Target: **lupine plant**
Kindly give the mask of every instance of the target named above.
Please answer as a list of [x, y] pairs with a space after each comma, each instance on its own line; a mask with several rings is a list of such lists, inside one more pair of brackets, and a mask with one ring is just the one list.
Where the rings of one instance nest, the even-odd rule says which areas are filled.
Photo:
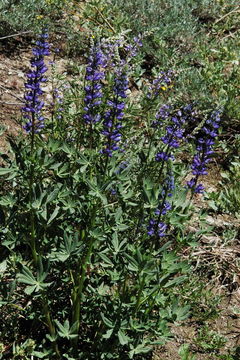
[[[12, 345], [4, 347], [6, 359], [11, 358], [17, 346], [21, 346], [25, 355], [46, 359], [146, 359], [156, 344], [164, 344], [171, 336], [168, 324], [184, 320], [188, 316], [189, 306], [177, 292], [178, 286], [186, 281], [189, 267], [177, 254], [178, 246], [171, 218], [180, 189], [188, 196], [180, 175], [178, 158], [182, 147], [187, 146], [187, 129], [188, 121], [194, 113], [190, 105], [162, 104], [156, 98], [161, 96], [162, 87], [171, 83], [170, 74], [162, 74], [143, 91], [138, 108], [138, 115], [131, 116], [135, 101], [129, 88], [131, 74], [130, 57], [126, 59], [126, 47], [121, 55], [121, 41], [110, 47], [98, 41], [92, 43], [83, 82], [78, 91], [82, 99], [81, 108], [72, 118], [68, 113], [71, 103], [71, 99], [61, 115], [44, 107], [44, 94], [39, 84], [46, 81], [46, 68], [44, 57], [50, 54], [46, 33], [41, 35], [33, 52], [35, 58], [30, 62], [33, 69], [27, 75], [25, 105], [23, 109], [23, 134], [16, 139], [10, 137], [11, 153], [4, 155], [1, 170], [2, 182], [0, 206], [1, 224], [1, 265], [3, 269], [2, 294], [2, 311], [7, 321], [2, 327], [3, 339]], [[195, 192], [202, 192], [196, 181], [205, 171], [219, 124], [219, 114], [214, 112], [196, 137], [198, 154], [194, 158], [192, 170], [195, 177], [188, 186]], [[11, 322], [20, 332], [9, 336], [8, 327]], [[70, 98], [71, 89], [63, 96]], [[128, 49], [134, 49], [136, 41]], [[59, 138], [59, 126], [63, 132]]]

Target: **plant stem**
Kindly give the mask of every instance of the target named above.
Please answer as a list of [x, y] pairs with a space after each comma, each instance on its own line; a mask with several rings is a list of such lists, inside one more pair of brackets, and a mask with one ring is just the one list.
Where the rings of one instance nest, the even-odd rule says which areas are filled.
[[136, 304], [135, 306], [134, 313], [132, 314], [136, 315], [136, 313], [139, 307], [141, 299], [142, 292], [144, 287], [145, 281], [145, 275], [144, 275], [140, 283], [140, 287], [138, 291]]
[[31, 141], [31, 156], [30, 175], [29, 192], [30, 212], [30, 245], [35, 266], [37, 266], [38, 262], [38, 258], [36, 246], [35, 235], [35, 216], [34, 211], [32, 206], [33, 202], [33, 197], [34, 173], [34, 149], [35, 141], [34, 143], [35, 137], [35, 115], [36, 114], [32, 113], [32, 120]]
[[[53, 339], [55, 339], [56, 335], [56, 330], [51, 318], [51, 313], [48, 304], [46, 296], [46, 294], [43, 294], [42, 300], [43, 306], [43, 311], [46, 321], [50, 334]], [[53, 343], [53, 347], [58, 358], [61, 359], [61, 357], [56, 340], [54, 340]]]
[[[73, 305], [72, 306], [72, 324], [76, 324], [76, 332], [79, 332], [81, 316], [81, 304], [84, 286], [84, 284], [86, 277], [87, 267], [92, 254], [92, 251], [95, 240], [94, 236], [90, 236], [89, 242], [87, 250], [84, 258], [79, 260], [78, 265], [78, 269], [80, 269], [79, 273], [76, 274], [75, 286], [73, 287], [72, 298]], [[93, 229], [93, 227], [95, 222], [97, 205], [94, 205], [93, 210], [89, 215], [91, 219], [89, 230]], [[77, 351], [78, 337], [73, 339], [72, 344], [75, 352]], [[86, 237], [86, 241], [89, 239]]]

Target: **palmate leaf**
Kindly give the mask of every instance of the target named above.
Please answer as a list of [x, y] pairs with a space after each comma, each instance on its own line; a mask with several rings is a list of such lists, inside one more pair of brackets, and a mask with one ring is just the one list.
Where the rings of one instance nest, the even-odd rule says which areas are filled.
[[139, 354], [143, 353], [147, 353], [151, 351], [152, 349], [152, 347], [146, 345], [146, 344], [143, 343], [136, 346], [136, 347], [129, 352], [129, 358], [132, 359], [135, 357], [133, 356]]
[[103, 192], [103, 188], [98, 183], [96, 178], [95, 178], [91, 180], [91, 181], [87, 179], [85, 180], [88, 186], [89, 186], [90, 192], [89, 190], [88, 194], [93, 196], [94, 198], [96, 197], [101, 199], [103, 204], [106, 205], [108, 202], [106, 197]]
[[114, 232], [112, 236], [112, 243], [114, 250], [114, 254], [116, 254], [121, 251], [122, 247], [126, 244], [126, 239], [125, 239], [119, 243], [118, 236], [117, 232]]
[[60, 246], [59, 251], [53, 251], [48, 255], [52, 262], [57, 261], [64, 262], [68, 259], [73, 255], [75, 256], [76, 255], [82, 252], [83, 248], [83, 244], [80, 244], [79, 239], [79, 234], [77, 233], [73, 236], [71, 236], [66, 233], [64, 233], [64, 243], [60, 244]]
[[48, 274], [43, 272], [37, 274], [37, 277], [35, 277], [31, 271], [25, 266], [23, 266], [23, 269], [21, 274], [18, 274], [17, 278], [18, 282], [30, 285], [25, 288], [25, 293], [29, 295], [35, 291], [36, 292], [43, 290], [52, 284], [52, 282], [50, 283], [45, 283], [44, 281], [47, 275]]
[[63, 325], [57, 320], [55, 320], [55, 322], [58, 328], [58, 335], [63, 338], [72, 339], [77, 337], [78, 336], [77, 331], [77, 322], [76, 322], [70, 327], [69, 321], [67, 320], [65, 320]]

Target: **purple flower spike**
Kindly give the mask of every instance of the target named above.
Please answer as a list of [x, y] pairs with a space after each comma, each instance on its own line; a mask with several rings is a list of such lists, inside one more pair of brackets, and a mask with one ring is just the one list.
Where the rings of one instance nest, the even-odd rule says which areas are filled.
[[109, 157], [112, 157], [114, 151], [120, 150], [118, 143], [120, 142], [122, 134], [118, 131], [122, 128], [121, 120], [123, 119], [124, 115], [125, 102], [123, 100], [127, 97], [126, 92], [128, 88], [128, 81], [127, 76], [124, 70], [122, 69], [116, 71], [115, 76], [113, 90], [114, 95], [112, 99], [107, 102], [109, 108], [105, 114], [104, 129], [101, 133], [106, 136], [107, 140], [104, 148], [100, 153], [105, 154]]
[[99, 122], [101, 118], [99, 114], [99, 105], [101, 105], [102, 91], [102, 86], [101, 82], [104, 78], [104, 72], [101, 70], [104, 66], [104, 61], [105, 63], [104, 57], [99, 45], [95, 45], [91, 48], [90, 55], [88, 61], [88, 65], [86, 69], [86, 74], [85, 79], [87, 83], [85, 87], [85, 96], [84, 101], [85, 105], [84, 109], [85, 113], [84, 112], [83, 118], [86, 124], [93, 124]]
[[39, 36], [39, 40], [36, 43], [36, 47], [32, 51], [34, 56], [31, 60], [31, 66], [34, 70], [30, 70], [27, 76], [27, 82], [25, 83], [25, 87], [27, 90], [24, 96], [26, 102], [24, 107], [22, 108], [24, 120], [26, 118], [26, 122], [23, 127], [27, 133], [32, 132], [36, 133], [40, 131], [44, 126], [44, 117], [40, 114], [44, 106], [44, 102], [38, 97], [43, 94], [43, 90], [41, 88], [41, 83], [47, 82], [47, 78], [43, 76], [47, 70], [47, 67], [44, 62], [44, 56], [50, 55], [49, 47], [51, 47], [46, 40], [49, 34], [45, 33]]
[[159, 110], [156, 115], [156, 120], [152, 126], [156, 128], [163, 123], [160, 121], [160, 119], [164, 121], [167, 119], [169, 119], [168, 125], [165, 126], [165, 134], [161, 138], [161, 140], [164, 145], [160, 152], [155, 155], [155, 161], [164, 163], [170, 160], [174, 160], [174, 156], [173, 156], [172, 152], [180, 146], [180, 142], [184, 136], [184, 131], [183, 126], [186, 121], [186, 119], [181, 110], [171, 116], [169, 111], [170, 107], [164, 104]]
[[153, 219], [152, 217], [150, 220], [147, 228], [148, 232], [147, 232], [149, 236], [153, 236], [154, 235], [158, 237], [163, 237], [166, 235], [167, 225], [163, 222], [162, 221], [162, 217], [166, 215], [168, 211], [172, 209], [170, 202], [166, 199], [172, 197], [172, 193], [175, 188], [173, 172], [170, 169], [165, 179], [165, 181], [160, 195], [159, 196], [159, 204], [156, 210], [155, 211], [155, 215], [157, 215], [157, 218]]
[[196, 175], [191, 180], [187, 182], [187, 187], [191, 189], [193, 193], [197, 193], [201, 194], [204, 193], [205, 187], [201, 184], [197, 185], [198, 177], [201, 175], [208, 175], [207, 168], [208, 163], [211, 161], [211, 156], [213, 153], [214, 138], [218, 135], [217, 129], [219, 128], [220, 116], [220, 111], [214, 111], [206, 122], [204, 127], [201, 129], [202, 135], [197, 141], [197, 145], [196, 148], [197, 152], [194, 156], [193, 161], [191, 167], [193, 175]]

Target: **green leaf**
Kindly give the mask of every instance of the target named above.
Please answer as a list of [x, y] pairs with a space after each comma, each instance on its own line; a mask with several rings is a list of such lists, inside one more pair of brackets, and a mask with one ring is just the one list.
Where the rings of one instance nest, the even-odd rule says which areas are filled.
[[132, 271], [136, 272], [140, 269], [139, 268], [137, 261], [134, 258], [127, 254], [125, 254], [126, 259], [127, 257], [128, 263], [128, 269]]
[[185, 275], [181, 275], [183, 276], [179, 276], [173, 279], [168, 281], [168, 282], [162, 287], [167, 288], [178, 285], [184, 282], [187, 278], [187, 276]]
[[133, 359], [134, 355], [135, 355], [143, 353], [147, 353], [151, 351], [152, 349], [153, 348], [145, 345], [147, 344], [139, 344], [139, 345], [130, 351], [129, 354], [130, 359]]
[[101, 265], [105, 267], [108, 266], [112, 266], [110, 267], [114, 266], [113, 262], [103, 253], [99, 253], [99, 256], [103, 259], [104, 263], [105, 264], [101, 263]]
[[190, 349], [190, 348], [189, 344], [183, 344], [179, 349], [178, 353], [181, 357], [181, 360], [195, 360], [195, 356], [191, 354]]
[[24, 290], [24, 292], [28, 295], [32, 294], [36, 289], [36, 285], [31, 285], [33, 286], [27, 286]]
[[114, 249], [114, 250], [116, 254], [119, 250], [119, 246], [118, 235], [115, 231], [115, 233], [113, 233], [112, 238], [112, 242]]
[[69, 329], [69, 321], [67, 320], [66, 319], [63, 325], [57, 320], [55, 320], [55, 322], [57, 325], [62, 335], [65, 335], [63, 336], [64, 338], [66, 334], [67, 336], [68, 335]]
[[123, 330], [119, 329], [118, 334], [118, 338], [121, 345], [126, 345], [129, 341], [129, 337], [125, 334]]
[[209, 207], [215, 211], [219, 210], [218, 209], [218, 206], [217, 206], [215, 201], [213, 200], [212, 200], [208, 201], [208, 203]]
[[75, 154], [74, 153], [74, 148], [69, 145], [70, 144], [64, 143], [63, 144], [61, 147], [62, 150], [69, 155]]
[[48, 143], [47, 145], [50, 152], [56, 152], [60, 147], [60, 143], [61, 145], [60, 141], [56, 140], [50, 138]]
[[114, 329], [113, 328], [108, 330], [107, 331], [102, 337], [106, 339], [109, 339], [110, 338], [112, 334]]
[[106, 296], [104, 295], [109, 294], [109, 286], [105, 285], [103, 284], [105, 283], [101, 283], [99, 287], [97, 289], [98, 294], [102, 296]]
[[52, 191], [50, 193], [47, 197], [46, 204], [51, 202], [56, 199], [59, 192], [59, 188], [57, 188]]
[[188, 318], [189, 316], [189, 314], [190, 306], [186, 305], [188, 306], [178, 307], [174, 312], [175, 317], [176, 315], [176, 321], [182, 321]]
[[50, 217], [47, 223], [48, 224], [49, 224], [55, 219], [58, 214], [60, 207], [58, 206], [57, 205], [54, 211]]
[[87, 183], [89, 187], [92, 191], [96, 191], [98, 187], [97, 186], [96, 179], [94, 179], [91, 181], [87, 179], [86, 178], [86, 183]]
[[0, 168], [0, 176], [3, 175], [5, 175], [13, 172], [15, 170], [12, 168]]
[[69, 176], [69, 172], [68, 169], [69, 167], [68, 163], [64, 164], [60, 169], [56, 169], [56, 175], [61, 178], [65, 178]]
[[37, 292], [44, 289], [52, 284], [53, 283], [44, 283], [44, 279], [46, 278], [47, 274], [48, 273], [40, 272], [42, 273], [37, 273], [37, 277], [35, 277], [31, 271], [25, 266], [23, 266], [23, 268], [22, 273], [17, 275], [17, 278], [18, 282], [26, 284], [31, 286], [26, 287], [25, 292], [28, 294], [30, 294], [35, 291]]
[[53, 335], [51, 336], [50, 334], [46, 334], [46, 338], [49, 340], [51, 341], [49, 342], [55, 342], [57, 338], [57, 335]]
[[84, 155], [80, 154], [78, 160], [76, 162], [82, 165], [86, 165], [91, 163], [89, 161]]
[[7, 196], [2, 196], [0, 201], [0, 205], [5, 206], [13, 206], [15, 204], [16, 200], [12, 195], [5, 195]]
[[1, 262], [0, 265], [0, 275], [4, 273], [6, 271], [7, 267], [7, 261], [5, 260]]
[[105, 325], [109, 328], [114, 328], [115, 324], [110, 320], [106, 318], [103, 314], [104, 313], [100, 313], [102, 319]]
[[107, 200], [106, 196], [105, 195], [101, 193], [99, 189], [97, 189], [93, 191], [89, 191], [89, 195], [92, 195], [93, 197], [97, 197], [101, 199], [104, 205], [106, 205], [108, 203]]
[[32, 208], [35, 209], [40, 209], [41, 205], [41, 203], [42, 199], [40, 198], [38, 199], [36, 199], [36, 200], [32, 202]]
[[53, 164], [50, 168], [52, 170], [56, 170], [63, 164], [61, 162]]
[[[0, 127], [0, 136], [2, 136], [6, 130], [6, 126], [2, 125]], [[2, 10], [2, 9], [1, 8], [1, 10]]]
[[[50, 354], [51, 350], [45, 350], [44, 352], [34, 351], [32, 352], [32, 356], [35, 356], [36, 358], [43, 359]], [[53, 341], [55, 341], [54, 339]]]
[[30, 270], [26, 267], [24, 265], [23, 269], [23, 273], [22, 274], [18, 274], [17, 278], [19, 282], [31, 285], [35, 285], [36, 284], [36, 280], [34, 276]]
[[69, 321], [67, 320], [66, 319], [63, 325], [57, 320], [55, 320], [55, 322], [59, 328], [58, 333], [59, 336], [64, 338], [71, 339], [78, 337], [78, 334], [76, 333], [77, 329], [77, 322], [72, 325], [70, 329]]
[[43, 206], [41, 211], [39, 211], [40, 214], [45, 221], [47, 221], [47, 207], [46, 206], [47, 205]]

